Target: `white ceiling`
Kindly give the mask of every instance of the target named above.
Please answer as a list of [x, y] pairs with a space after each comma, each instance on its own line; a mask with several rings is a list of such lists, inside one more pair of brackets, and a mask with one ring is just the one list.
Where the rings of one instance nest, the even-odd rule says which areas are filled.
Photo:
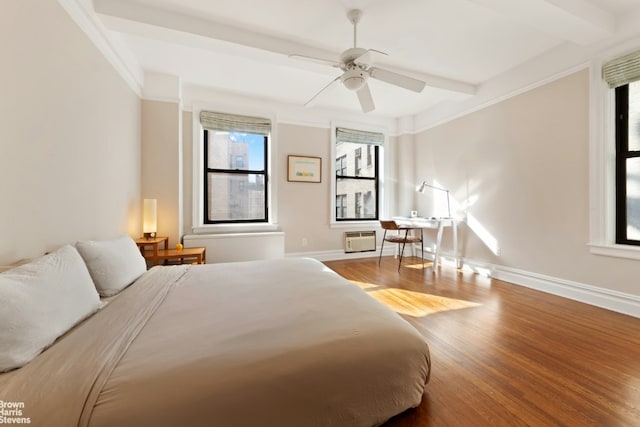
[[[290, 58], [289, 54], [309, 55], [338, 61], [340, 53], [353, 45], [352, 27], [346, 16], [348, 9], [357, 8], [364, 12], [358, 28], [358, 46], [387, 52], [388, 56], [378, 55], [375, 66], [406, 74], [427, 81], [427, 87], [418, 94], [370, 78], [370, 87], [377, 109], [369, 115], [394, 118], [416, 115], [431, 109], [472, 98], [491, 81], [525, 63], [558, 48], [582, 50], [603, 46], [620, 38], [640, 34], [640, 0], [275, 0], [94, 0], [92, 8], [111, 38], [127, 48], [144, 71], [178, 76], [184, 86], [300, 106], [341, 73], [339, 69], [321, 64]], [[356, 94], [337, 84], [320, 95], [312, 107], [358, 113], [360, 109]]]

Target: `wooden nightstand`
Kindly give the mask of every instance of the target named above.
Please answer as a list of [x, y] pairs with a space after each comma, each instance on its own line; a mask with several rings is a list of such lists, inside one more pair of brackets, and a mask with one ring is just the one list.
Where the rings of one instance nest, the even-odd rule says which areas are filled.
[[[162, 237], [148, 238], [140, 238], [135, 241], [145, 259], [150, 262], [151, 266], [159, 265], [162, 262], [166, 264], [172, 262], [181, 264], [188, 263], [193, 263], [202, 264], [206, 263], [206, 248], [200, 247], [177, 249], [168, 249], [168, 237]], [[163, 248], [158, 247], [163, 243]], [[149, 245], [152, 249], [146, 249]]]
[[175, 249], [159, 250], [158, 253], [158, 260], [167, 263], [174, 261], [180, 264], [188, 263], [199, 264], [206, 264], [206, 247], [194, 247], [192, 248]]
[[[168, 237], [159, 236], [152, 238], [140, 238], [135, 241], [145, 259], [151, 262], [151, 265], [158, 265], [159, 259], [159, 254], [162, 249], [159, 249], [159, 245], [164, 242], [164, 251], [168, 251]], [[147, 248], [149, 245], [151, 248], [149, 251]]]

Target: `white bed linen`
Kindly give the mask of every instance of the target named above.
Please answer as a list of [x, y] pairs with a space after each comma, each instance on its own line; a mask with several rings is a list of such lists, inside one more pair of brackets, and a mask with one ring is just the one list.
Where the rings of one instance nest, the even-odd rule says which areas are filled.
[[[422, 336], [407, 322], [319, 262], [307, 259], [283, 259], [267, 261], [192, 266], [155, 267], [110, 302], [105, 308], [22, 369], [0, 376], [0, 399], [13, 400], [25, 397], [33, 425], [128, 426], [291, 426], [375, 426], [395, 415], [420, 403], [430, 372], [429, 350]], [[152, 308], [147, 309], [141, 300], [150, 298]]]

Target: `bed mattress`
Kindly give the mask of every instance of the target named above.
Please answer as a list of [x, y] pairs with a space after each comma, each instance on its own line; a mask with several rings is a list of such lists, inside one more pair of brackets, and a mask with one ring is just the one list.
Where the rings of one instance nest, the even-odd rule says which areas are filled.
[[406, 321], [319, 262], [311, 259], [281, 259], [238, 263], [154, 267], [92, 317], [81, 323], [25, 367], [0, 375], [0, 401], [25, 403], [21, 413], [30, 419], [31, 425], [104, 427], [111, 426], [161, 427], [166, 426], [375, 426], [420, 403], [430, 374], [429, 349], [423, 337]]

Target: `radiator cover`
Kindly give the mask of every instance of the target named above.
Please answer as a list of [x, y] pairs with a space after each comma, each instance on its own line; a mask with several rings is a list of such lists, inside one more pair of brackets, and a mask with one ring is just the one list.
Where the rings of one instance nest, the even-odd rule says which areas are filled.
[[345, 253], [365, 252], [370, 251], [376, 251], [376, 231], [360, 231], [358, 232], [345, 232]]
[[284, 257], [284, 240], [285, 234], [282, 232], [257, 232], [253, 233], [236, 233], [220, 234], [198, 235], [188, 235], [184, 236], [184, 247], [205, 247], [207, 255], [207, 263], [229, 262], [279, 258]]

